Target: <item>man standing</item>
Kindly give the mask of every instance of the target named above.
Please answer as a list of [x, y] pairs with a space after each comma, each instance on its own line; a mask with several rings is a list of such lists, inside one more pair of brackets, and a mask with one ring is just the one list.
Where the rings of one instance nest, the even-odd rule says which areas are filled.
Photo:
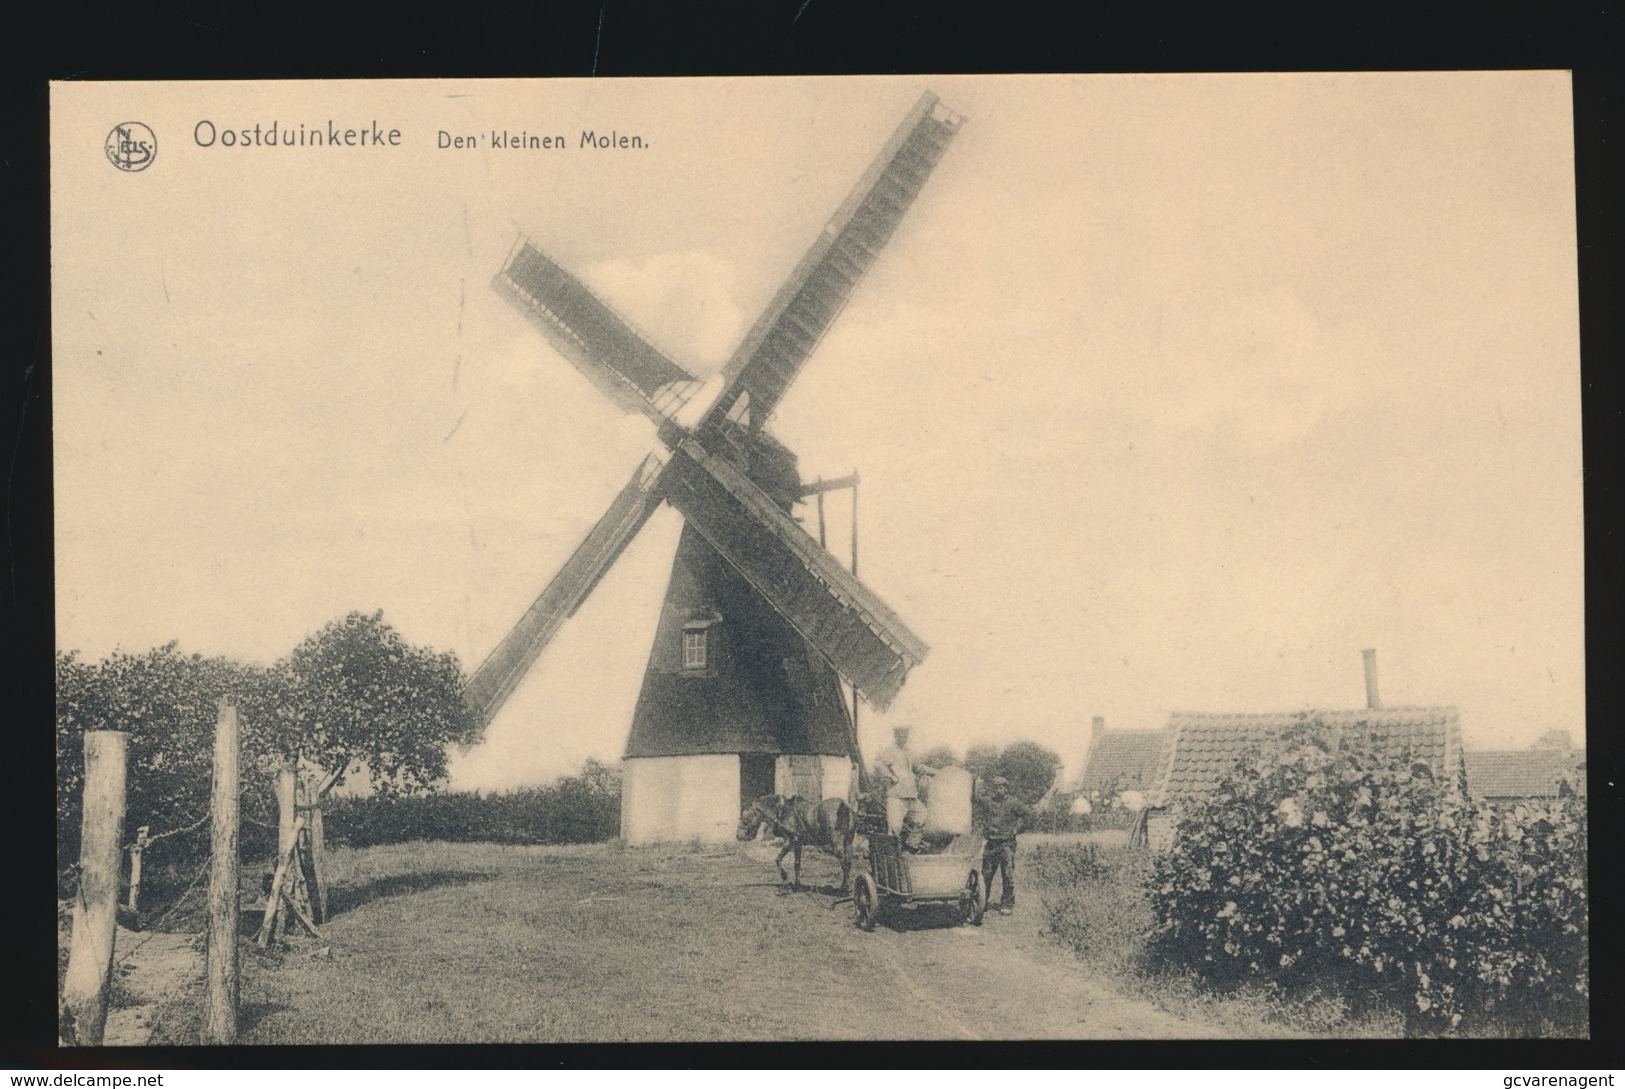
[[991, 900], [994, 875], [996, 871], [1002, 874], [1002, 895], [999, 908], [1001, 914], [1012, 914], [1015, 901], [1015, 879], [1014, 872], [1018, 833], [1030, 825], [1034, 817], [1033, 807], [1011, 795], [1007, 779], [995, 775], [989, 782], [986, 790], [977, 792], [978, 819], [985, 841], [982, 869], [985, 887]]
[[908, 750], [909, 727], [900, 726], [893, 729], [894, 744], [879, 754], [876, 760], [876, 772], [887, 785], [887, 823], [890, 831], [901, 836], [905, 850], [918, 851], [922, 845], [922, 835], [925, 822], [925, 815], [910, 754]]

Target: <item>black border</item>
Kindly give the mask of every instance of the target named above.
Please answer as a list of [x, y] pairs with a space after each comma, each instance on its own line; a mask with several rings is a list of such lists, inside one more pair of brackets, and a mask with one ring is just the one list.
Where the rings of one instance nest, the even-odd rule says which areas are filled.
[[[931, 1044], [682, 1045], [56, 1050], [50, 897], [17, 890], [49, 889], [51, 785], [34, 770], [51, 764], [52, 593], [47, 79], [358, 78], [452, 76], [778, 75], [844, 73], [1402, 70], [1574, 68], [1586, 500], [1588, 711], [1594, 845], [1618, 844], [1620, 744], [1609, 737], [1616, 711], [1609, 667], [1618, 657], [1617, 584], [1621, 336], [1620, 223], [1625, 184], [1620, 158], [1625, 87], [1617, 43], [1621, 14], [1605, 3], [1326, 7], [1302, 5], [1276, 12], [1208, 5], [1194, 13], [1163, 8], [1055, 9], [1016, 3], [961, 10], [921, 2], [853, 10], [823, 0], [654, 6], [607, 0], [498, 11], [460, 9], [436, 21], [411, 10], [356, 18], [259, 5], [228, 16], [190, 4], [96, 16], [78, 9], [39, 11], [41, 22], [9, 36], [0, 160], [7, 255], [21, 270], [6, 297], [11, 350], [6, 360], [0, 448], [7, 459], [6, 532], [0, 586], [15, 763], [6, 797], [13, 834], [0, 954], [0, 1064], [58, 1069], [213, 1068], [880, 1067], [1339, 1068], [1430, 1067], [1552, 1071], [1621, 1066], [1615, 1041], [1470, 1041]], [[1619, 901], [1618, 856], [1594, 851], [1594, 1031], [1604, 1035], [1618, 1002], [1618, 942], [1610, 925]]]

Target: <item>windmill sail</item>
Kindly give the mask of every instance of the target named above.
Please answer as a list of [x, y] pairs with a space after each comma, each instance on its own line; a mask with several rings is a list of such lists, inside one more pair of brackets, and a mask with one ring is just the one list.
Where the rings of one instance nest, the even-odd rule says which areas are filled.
[[885, 711], [900, 688], [909, 669], [921, 662], [929, 649], [882, 600], [850, 573], [734, 465], [710, 454], [692, 438], [681, 441], [667, 466], [666, 497], [686, 519], [872, 706]]
[[663, 499], [674, 504], [692, 528], [798, 633], [805, 646], [828, 662], [873, 706], [884, 711], [928, 649], [878, 597], [846, 570], [737, 466], [719, 453], [726, 450], [752, 464], [770, 441], [759, 429], [898, 225], [964, 120], [927, 92], [915, 105], [720, 373], [721, 393], [692, 431], [688, 414], [677, 415], [701, 385], [549, 257], [522, 239], [492, 282], [569, 360], [626, 411], [643, 413], [660, 425], [661, 440], [671, 447], [670, 461], [647, 460], [578, 549], [469, 681], [467, 700], [484, 722], [489, 722], [560, 627], [575, 611]]
[[659, 423], [676, 410], [698, 386], [696, 378], [651, 344], [577, 279], [529, 242], [522, 240], [492, 284], [541, 330], [553, 346], [626, 412], [642, 412]]
[[757, 427], [765, 421], [912, 204], [963, 121], [928, 91], [909, 113], [728, 362], [723, 373], [730, 384], [711, 411], [714, 418], [728, 414], [742, 391], [747, 394], [750, 418]]
[[583, 541], [516, 624], [471, 676], [465, 698], [482, 723], [488, 723], [566, 620], [573, 615], [610, 566], [638, 532], [659, 503], [662, 466], [653, 456], [647, 458]]

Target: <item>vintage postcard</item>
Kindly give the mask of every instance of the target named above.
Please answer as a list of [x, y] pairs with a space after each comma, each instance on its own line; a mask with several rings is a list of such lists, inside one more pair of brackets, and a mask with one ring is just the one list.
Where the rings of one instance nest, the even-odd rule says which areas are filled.
[[50, 98], [61, 1038], [65, 1044], [292, 1044], [1589, 1035], [1580, 389], [1571, 86], [1561, 71], [1367, 74], [55, 83]]

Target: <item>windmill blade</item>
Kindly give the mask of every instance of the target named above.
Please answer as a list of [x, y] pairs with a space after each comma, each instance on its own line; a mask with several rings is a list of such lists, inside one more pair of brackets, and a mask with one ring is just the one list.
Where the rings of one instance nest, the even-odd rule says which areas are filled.
[[562, 625], [575, 612], [646, 521], [661, 500], [660, 485], [664, 466], [651, 454], [594, 527], [514, 627], [495, 648], [470, 678], [465, 699], [484, 724], [489, 722]]
[[695, 377], [658, 350], [576, 278], [526, 240], [522, 240], [493, 281], [493, 287], [511, 301], [544, 334], [553, 346], [626, 412], [642, 412], [660, 424], [699, 387]]
[[928, 91], [914, 106], [732, 356], [722, 372], [729, 383], [708, 416], [708, 423], [728, 414], [741, 394], [748, 394], [747, 406], [754, 427], [764, 422], [910, 207], [964, 119], [948, 110]]
[[929, 649], [882, 600], [851, 574], [733, 464], [708, 452], [689, 436], [678, 443], [666, 468], [665, 496], [695, 529], [873, 706], [885, 711], [901, 686], [909, 669], [921, 662]]

